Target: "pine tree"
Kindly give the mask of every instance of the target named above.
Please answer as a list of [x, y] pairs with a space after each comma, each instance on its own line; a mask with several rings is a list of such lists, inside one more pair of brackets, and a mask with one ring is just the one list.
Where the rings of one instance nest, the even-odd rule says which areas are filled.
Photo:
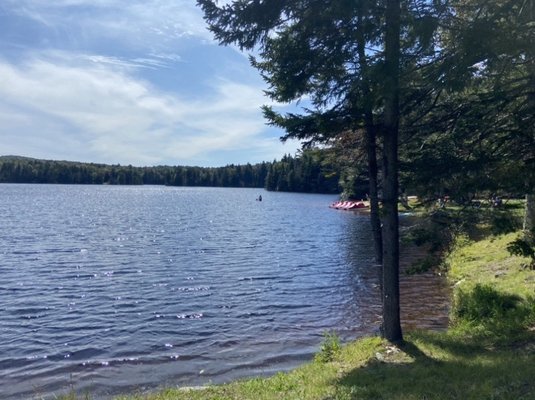
[[[379, 3], [368, 1], [344, 1], [290, 0], [277, 2], [240, 0], [218, 7], [213, 0], [198, 0], [211, 30], [221, 44], [236, 44], [243, 50], [254, 50], [258, 54], [250, 60], [270, 86], [267, 93], [276, 102], [298, 101], [306, 95], [314, 107], [301, 114], [280, 115], [266, 106], [263, 113], [271, 123], [284, 128], [288, 134], [283, 138], [296, 138], [305, 141], [305, 145], [328, 141], [347, 131], [358, 133], [363, 127], [367, 134], [370, 161], [374, 156], [374, 135], [379, 130], [383, 141], [383, 205], [385, 210], [383, 240], [384, 301], [383, 318], [386, 338], [392, 341], [402, 341], [399, 310], [399, 247], [397, 206], [398, 190], [398, 147], [401, 87], [399, 77], [403, 69], [413, 66], [424, 57], [433, 58], [433, 36], [437, 25], [432, 3], [416, 1], [404, 7], [404, 28], [402, 32], [400, 0], [387, 0]], [[368, 53], [363, 48], [363, 43], [373, 50]], [[402, 41], [404, 46], [403, 58], [400, 49]]]

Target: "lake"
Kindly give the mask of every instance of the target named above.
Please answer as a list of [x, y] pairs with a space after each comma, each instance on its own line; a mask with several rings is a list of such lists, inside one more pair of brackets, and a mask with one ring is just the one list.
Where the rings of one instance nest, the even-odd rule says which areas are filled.
[[[74, 387], [79, 393], [88, 390], [97, 398], [106, 398], [125, 391], [147, 391], [163, 386], [185, 386], [219, 383], [242, 377], [268, 374], [292, 368], [313, 357], [327, 331], [335, 331], [345, 340], [377, 331], [380, 312], [377, 268], [374, 263], [368, 216], [328, 209], [335, 196], [268, 192], [259, 189], [105, 186], [24, 185], [1, 184], [0, 193], [0, 399], [50, 397]], [[255, 201], [261, 193], [263, 202]]]

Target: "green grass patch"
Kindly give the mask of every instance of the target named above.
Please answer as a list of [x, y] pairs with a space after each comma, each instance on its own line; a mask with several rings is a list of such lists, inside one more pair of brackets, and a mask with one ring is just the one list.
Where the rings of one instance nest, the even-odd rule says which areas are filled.
[[510, 233], [505, 235], [492, 236], [480, 241], [471, 241], [465, 237], [458, 237], [453, 252], [446, 257], [449, 277], [457, 286], [470, 289], [477, 285], [490, 285], [499, 291], [508, 294], [518, 295], [524, 298], [535, 295], [535, 273], [523, 267], [530, 261], [527, 257], [511, 255], [506, 247], [518, 237], [520, 233]]
[[164, 400], [187, 399], [197, 400], [216, 399], [297, 400], [318, 399], [326, 400], [381, 399], [515, 399], [533, 399], [535, 386], [532, 379], [535, 374], [535, 349], [526, 347], [490, 349], [475, 340], [448, 333], [412, 332], [407, 336], [406, 343], [400, 347], [393, 346], [378, 338], [365, 338], [342, 347], [339, 357], [329, 362], [314, 361], [288, 373], [281, 373], [269, 378], [256, 378], [198, 390], [172, 389], [149, 395], [119, 397], [123, 400]]
[[[383, 348], [383, 341], [378, 338], [367, 338], [345, 346], [337, 354], [329, 353], [332, 358], [327, 362], [322, 359], [318, 359], [288, 373], [280, 373], [268, 378], [257, 378], [238, 381], [224, 385], [208, 387], [200, 390], [169, 389], [162, 392], [146, 395], [118, 397], [118, 399], [127, 400], [140, 399], [147, 400], [196, 399], [247, 399], [264, 400], [279, 399], [283, 400], [314, 399], [321, 399], [334, 398], [337, 390], [337, 381], [356, 366], [364, 364]], [[332, 346], [332, 336], [328, 336], [325, 342]]]
[[532, 375], [535, 371], [534, 354], [523, 349], [489, 351], [473, 341], [460, 341], [459, 337], [445, 333], [420, 332], [410, 334], [405, 345], [399, 350], [397, 361], [372, 359], [363, 367], [355, 368], [343, 377], [338, 383], [336, 399], [477, 399], [533, 399], [533, 390]]
[[535, 327], [535, 272], [525, 267], [529, 259], [525, 257], [511, 255], [507, 247], [518, 237], [520, 233], [510, 233], [504, 235], [492, 236], [480, 241], [471, 241], [464, 237], [458, 238], [455, 249], [446, 259], [449, 269], [449, 277], [455, 285], [452, 314], [452, 325], [450, 331], [461, 335], [476, 338], [484, 343], [504, 346], [532, 340]]
[[333, 361], [339, 357], [341, 350], [341, 344], [340, 339], [335, 332], [326, 332], [324, 335], [324, 340], [321, 346], [319, 351], [316, 355], [314, 359], [316, 361], [325, 363]]

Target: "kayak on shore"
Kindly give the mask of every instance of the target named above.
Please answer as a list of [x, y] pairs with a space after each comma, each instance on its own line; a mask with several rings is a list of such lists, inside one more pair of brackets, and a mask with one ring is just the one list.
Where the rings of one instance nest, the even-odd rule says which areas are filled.
[[365, 209], [370, 207], [370, 206], [368, 201], [339, 201], [331, 204], [328, 206], [331, 208], [342, 210], [346, 210]]

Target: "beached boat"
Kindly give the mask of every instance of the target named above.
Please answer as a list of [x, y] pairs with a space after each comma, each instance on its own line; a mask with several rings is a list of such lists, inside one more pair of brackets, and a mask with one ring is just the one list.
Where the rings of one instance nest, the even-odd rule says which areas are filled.
[[341, 210], [353, 210], [364, 209], [369, 208], [369, 202], [365, 201], [339, 201], [333, 203], [328, 207]]

